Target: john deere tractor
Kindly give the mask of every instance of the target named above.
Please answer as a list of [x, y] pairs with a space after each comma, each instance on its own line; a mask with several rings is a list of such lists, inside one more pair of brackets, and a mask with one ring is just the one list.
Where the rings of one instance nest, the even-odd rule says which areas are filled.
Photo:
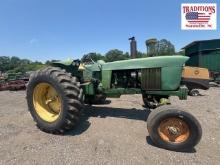
[[[184, 74], [184, 64], [188, 59], [188, 57], [180, 56], [162, 56], [160, 57], [153, 57], [125, 60], [106, 63], [102, 61], [95, 62], [91, 60], [90, 63], [83, 63], [79, 60], [74, 60], [70, 61], [53, 63], [51, 66], [37, 71], [31, 75], [27, 88], [27, 101], [29, 110], [38, 127], [45, 132], [57, 134], [61, 134], [74, 128], [79, 120], [85, 104], [91, 105], [104, 102], [107, 97], [114, 97], [118, 98], [124, 94], [142, 94], [145, 107], [152, 110], [147, 120], [147, 127], [151, 140], [160, 147], [178, 151], [193, 148], [200, 140], [202, 134], [202, 130], [200, 125], [196, 118], [191, 115], [191, 114], [169, 104], [169, 96], [177, 96], [182, 100], [187, 99], [188, 89], [184, 83], [189, 79], [194, 79], [194, 83], [199, 82], [208, 82], [209, 77], [199, 76], [202, 73], [194, 72], [188, 74]], [[196, 73], [196, 77], [192, 75]]]

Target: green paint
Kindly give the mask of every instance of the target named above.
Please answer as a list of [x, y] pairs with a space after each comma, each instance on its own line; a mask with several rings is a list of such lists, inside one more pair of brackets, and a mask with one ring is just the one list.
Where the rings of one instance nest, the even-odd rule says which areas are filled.
[[[153, 57], [134, 59], [119, 61], [112, 62], [108, 63], [100, 62], [88, 65], [85, 65], [85, 71], [78, 71], [78, 69], [74, 64], [73, 66], [73, 61], [57, 62], [52, 65], [57, 66], [66, 69], [66, 71], [72, 73], [72, 75], [78, 77], [79, 79], [83, 77], [85, 83], [81, 84], [85, 95], [94, 95], [98, 92], [101, 93], [105, 93], [109, 97], [119, 97], [123, 94], [135, 94], [139, 93], [139, 94], [143, 92], [141, 88], [111, 88], [112, 75], [112, 71], [117, 70], [141, 69], [148, 68], [161, 68], [161, 86], [162, 84], [161, 90], [157, 91], [145, 91], [146, 93], [154, 95], [172, 95], [177, 96], [181, 99], [186, 99], [187, 92], [187, 88], [180, 87], [181, 76], [183, 64], [188, 60], [188, 57], [182, 56], [162, 56], [158, 57]], [[101, 82], [95, 85], [95, 82]]]
[[211, 40], [207, 40], [195, 41], [189, 44], [182, 49], [185, 49], [185, 53], [187, 56], [191, 56], [192, 54], [196, 55], [193, 53], [197, 53], [203, 51], [215, 50], [220, 49], [220, 39], [215, 39]]
[[191, 56], [190, 58], [186, 63], [187, 66], [195, 66], [193, 67], [199, 66], [199, 56]]
[[166, 67], [162, 68], [162, 90], [177, 90], [179, 86], [181, 80], [182, 66], [177, 66], [179, 67], [173, 66], [175, 67], [170, 66], [172, 67]]
[[215, 78], [215, 81], [220, 82], [220, 76], [219, 76]]
[[93, 83], [84, 83], [86, 84], [81, 84], [81, 85], [83, 89], [84, 94], [89, 95], [95, 95], [95, 91]]
[[112, 88], [114, 89], [109, 89], [104, 91], [105, 94], [109, 97], [117, 98], [124, 94], [138, 94], [142, 93], [141, 90], [142, 89], [134, 88]]
[[54, 65], [59, 64], [66, 65], [67, 66], [72, 64], [73, 60], [74, 59], [68, 59], [64, 61], [59, 61], [53, 62]]
[[188, 92], [188, 88], [183, 86], [184, 87], [180, 87], [178, 90], [174, 91], [145, 91], [146, 94], [154, 95], [158, 95], [171, 96], [178, 96], [180, 100], [186, 100], [187, 98]]
[[85, 70], [83, 72], [83, 77], [84, 81], [89, 81], [93, 78], [102, 77], [96, 72], [100, 72], [101, 68], [100, 67], [97, 63], [95, 63], [91, 65], [85, 65]]
[[220, 50], [217, 51], [216, 49], [216, 51], [203, 53], [201, 57], [201, 67], [207, 68], [211, 71], [216, 71], [220, 72]]
[[102, 85], [103, 89], [109, 89], [110, 88], [111, 80], [112, 71], [110, 70], [103, 70], [102, 73]]
[[187, 98], [188, 93], [188, 89], [185, 87], [184, 86], [180, 87], [178, 90], [168, 91], [142, 91], [141, 89], [133, 88], [121, 88], [105, 90], [104, 92], [108, 97], [119, 98], [121, 95], [126, 94], [139, 94], [144, 93], [153, 95], [157, 95], [172, 96], [170, 95], [174, 96], [178, 96], [180, 100], [186, 100]]
[[177, 66], [181, 66], [190, 58], [183, 56], [178, 56], [172, 55], [174, 56], [164, 56], [154, 57], [142, 58], [126, 60], [119, 61], [102, 64], [102, 70], [122, 70], [133, 69], [152, 68], [166, 67]]
[[186, 56], [188, 56], [191, 58], [187, 61], [186, 65], [191, 66], [201, 67], [209, 69], [209, 71], [213, 71], [220, 72], [220, 39], [215, 39], [211, 40], [207, 40], [195, 41], [184, 47]]
[[53, 62], [51, 65], [55, 67], [58, 67], [64, 69], [69, 73], [70, 73], [74, 76], [78, 77], [78, 78], [82, 77], [82, 72], [78, 71], [78, 67], [74, 66], [73, 64], [73, 60], [66, 60], [68, 61], [63, 61]]

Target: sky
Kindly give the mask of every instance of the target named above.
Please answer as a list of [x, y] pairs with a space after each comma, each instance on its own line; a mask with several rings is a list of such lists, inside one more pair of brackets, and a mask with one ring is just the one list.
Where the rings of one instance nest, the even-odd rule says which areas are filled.
[[[145, 40], [151, 38], [163, 39], [164, 38], [170, 40], [175, 46], [177, 51], [189, 43], [195, 40], [220, 38], [219, 0], [0, 0], [0, 56], [16, 56], [33, 60], [43, 61], [54, 59], [64, 60], [68, 58], [79, 59], [85, 54], [90, 52], [105, 53], [111, 49], [119, 49], [123, 51], [129, 51], [129, 43], [128, 38], [132, 36], [136, 37], [139, 51], [146, 52]], [[217, 30], [211, 31], [185, 31], [181, 30], [181, 3], [189, 3], [194, 2], [200, 3], [204, 2], [217, 3], [218, 7], [217, 20]]]

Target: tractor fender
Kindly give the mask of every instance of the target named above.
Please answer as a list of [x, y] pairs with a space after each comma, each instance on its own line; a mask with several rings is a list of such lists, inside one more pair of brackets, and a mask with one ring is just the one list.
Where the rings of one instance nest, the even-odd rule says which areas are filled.
[[49, 65], [56, 67], [59, 67], [63, 69], [64, 69], [71, 66], [73, 62], [73, 59], [71, 59], [64, 61], [59, 61], [53, 62]]
[[[79, 70], [79, 66], [80, 62], [79, 60], [68, 59], [70, 60], [63, 61], [59, 61], [51, 63], [50, 65], [54, 67], [58, 67], [65, 70], [67, 72], [72, 74], [70, 75], [77, 77], [79, 80], [82, 76], [82, 72]], [[78, 65], [75, 64], [78, 63]]]

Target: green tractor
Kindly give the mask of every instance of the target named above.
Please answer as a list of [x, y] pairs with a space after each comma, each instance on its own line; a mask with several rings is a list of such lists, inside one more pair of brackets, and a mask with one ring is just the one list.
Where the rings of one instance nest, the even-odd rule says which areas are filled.
[[83, 63], [79, 60], [72, 60], [64, 62], [56, 62], [51, 64], [51, 66], [37, 71], [31, 75], [27, 88], [27, 98], [28, 108], [34, 120], [39, 128], [45, 132], [57, 134], [62, 134], [74, 128], [79, 120], [85, 104], [91, 105], [105, 102], [106, 97], [113, 97], [118, 98], [124, 94], [142, 94], [144, 104], [146, 108], [152, 110], [147, 119], [147, 128], [152, 142], [158, 146], [166, 149], [178, 151], [191, 149], [200, 141], [202, 134], [202, 130], [200, 125], [196, 118], [189, 113], [184, 111], [179, 108], [169, 105], [169, 96], [177, 96], [182, 100], [187, 99], [188, 91], [187, 86], [192, 84], [199, 88], [207, 84], [210, 76], [206, 74], [207, 70], [200, 70], [199, 68], [185, 69], [184, 65], [188, 58], [183, 56], [168, 56], [141, 58], [135, 58], [136, 48], [136, 42], [132, 37], [131, 48], [131, 56], [133, 59], [106, 63], [102, 60], [95, 62], [91, 59], [90, 62]]
[[187, 99], [188, 90], [186, 86], [181, 84], [183, 67], [188, 58], [183, 56], [164, 56], [160, 57], [154, 57], [134, 59], [106, 63], [103, 61], [93, 62], [89, 64], [83, 64], [78, 60], [52, 63], [52, 66], [36, 71], [31, 76], [27, 88], [27, 101], [29, 110], [38, 127], [43, 131], [56, 134], [61, 134], [73, 128], [77, 123], [85, 104], [93, 104], [105, 101], [106, 97], [119, 97], [124, 94], [142, 94], [145, 105], [148, 109], [153, 109], [147, 120], [147, 128], [150, 136], [153, 142], [160, 147], [178, 151], [193, 148], [200, 140], [202, 133], [201, 127], [198, 121], [190, 114], [170, 105], [167, 105], [169, 96], [177, 96], [182, 100]]

